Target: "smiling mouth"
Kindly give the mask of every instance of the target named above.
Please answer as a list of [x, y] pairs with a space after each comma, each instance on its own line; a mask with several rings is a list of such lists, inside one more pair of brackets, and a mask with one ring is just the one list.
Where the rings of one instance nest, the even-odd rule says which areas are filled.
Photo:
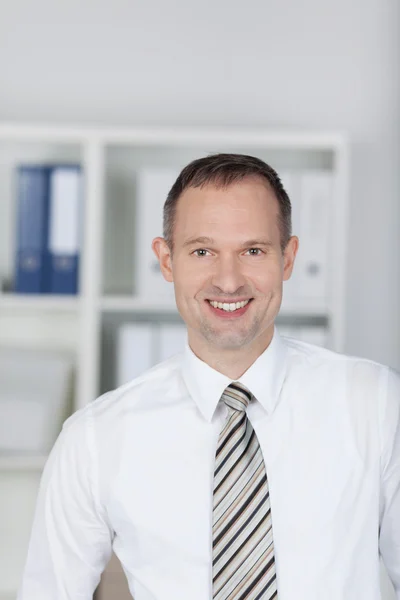
[[210, 307], [214, 310], [223, 314], [239, 315], [244, 313], [248, 306], [252, 302], [253, 298], [243, 301], [235, 303], [224, 303], [216, 301], [212, 301], [208, 300], [207, 301]]

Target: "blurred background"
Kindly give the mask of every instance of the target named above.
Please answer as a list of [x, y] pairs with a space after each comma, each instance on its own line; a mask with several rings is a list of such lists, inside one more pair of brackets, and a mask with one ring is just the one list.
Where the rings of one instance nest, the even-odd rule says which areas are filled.
[[[163, 282], [149, 251], [152, 237], [160, 234], [162, 204], [169, 188], [181, 168], [194, 157], [216, 151], [244, 151], [261, 156], [279, 171], [292, 199], [295, 230], [304, 244], [296, 278], [288, 286], [279, 326], [283, 333], [350, 354], [369, 358], [400, 369], [400, 198], [399, 57], [400, 9], [397, 0], [316, 1], [261, 0], [235, 1], [135, 1], [61, 2], [16, 0], [0, 7], [0, 587], [0, 600], [14, 599], [23, 566], [40, 475], [48, 453], [66, 417], [102, 393], [181, 349], [186, 329], [174, 309], [173, 291]], [[128, 598], [124, 577], [114, 556], [95, 595], [100, 600]], [[382, 567], [383, 598], [395, 597]]]

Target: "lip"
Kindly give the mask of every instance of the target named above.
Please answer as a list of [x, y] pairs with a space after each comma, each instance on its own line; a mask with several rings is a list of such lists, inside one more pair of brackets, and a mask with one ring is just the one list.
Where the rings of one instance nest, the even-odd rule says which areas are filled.
[[218, 299], [208, 298], [207, 301], [212, 302], [210, 301], [214, 302], [227, 303], [227, 304], [241, 302], [249, 300], [251, 300], [254, 298], [245, 297], [247, 298], [244, 298], [233, 300], [232, 299], [228, 300], [222, 299]]

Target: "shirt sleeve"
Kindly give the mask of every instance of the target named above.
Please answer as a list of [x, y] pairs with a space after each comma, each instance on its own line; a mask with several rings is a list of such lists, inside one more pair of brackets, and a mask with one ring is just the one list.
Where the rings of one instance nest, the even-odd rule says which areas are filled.
[[396, 598], [400, 600], [400, 374], [389, 367], [386, 373], [386, 385], [384, 385], [384, 396], [381, 406], [381, 482], [380, 505], [379, 549], [382, 559], [396, 592]]
[[67, 419], [50, 453], [41, 477], [26, 560], [16, 600], [92, 600], [94, 591], [99, 583], [101, 575], [111, 555], [113, 533], [96, 493], [97, 481], [96, 457], [93, 445], [92, 419], [88, 410], [82, 409]]

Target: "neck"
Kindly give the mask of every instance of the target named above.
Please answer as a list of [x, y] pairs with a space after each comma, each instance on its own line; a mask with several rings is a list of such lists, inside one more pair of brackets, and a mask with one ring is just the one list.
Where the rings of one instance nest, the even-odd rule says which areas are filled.
[[217, 346], [212, 346], [202, 339], [188, 333], [188, 342], [191, 349], [197, 357], [217, 371], [223, 374], [233, 380], [238, 380], [267, 348], [272, 341], [274, 330], [273, 324], [265, 333], [261, 339], [257, 338], [250, 344], [242, 346], [238, 349], [228, 349]]

